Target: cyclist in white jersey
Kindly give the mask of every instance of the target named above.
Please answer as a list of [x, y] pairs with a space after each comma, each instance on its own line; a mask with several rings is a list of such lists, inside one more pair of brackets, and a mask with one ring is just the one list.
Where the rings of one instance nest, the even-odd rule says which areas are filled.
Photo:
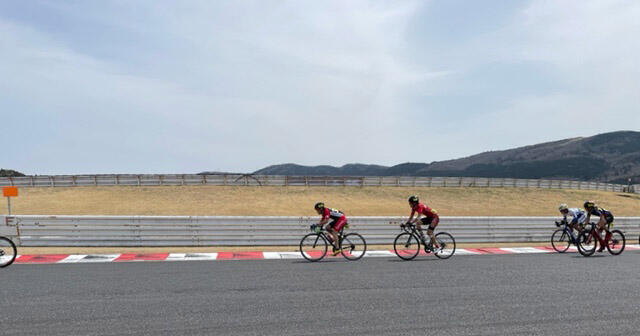
[[[571, 228], [581, 232], [586, 220], [586, 213], [582, 210], [578, 208], [569, 208], [566, 204], [562, 204], [558, 207], [560, 212], [563, 216], [563, 221], [568, 223]], [[571, 215], [572, 219], [570, 222], [566, 219]]]

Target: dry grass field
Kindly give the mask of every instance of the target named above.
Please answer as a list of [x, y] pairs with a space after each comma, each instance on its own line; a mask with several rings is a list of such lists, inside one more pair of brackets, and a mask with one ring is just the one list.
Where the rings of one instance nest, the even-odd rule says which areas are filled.
[[[284, 215], [298, 216], [314, 215], [313, 206], [316, 201], [323, 200], [328, 206], [341, 209], [349, 215], [406, 215], [409, 211], [405, 198], [415, 193], [445, 216], [533, 216], [558, 215], [557, 204], [564, 202], [572, 206], [579, 206], [587, 199], [595, 200], [618, 216], [640, 216], [640, 195], [609, 192], [515, 188], [448, 188], [354, 187], [233, 187], [211, 186], [161, 186], [147, 187], [107, 186], [103, 187], [35, 188], [21, 188], [19, 197], [12, 199], [13, 214], [90, 215]], [[2, 202], [2, 213], [6, 213], [6, 202]]]

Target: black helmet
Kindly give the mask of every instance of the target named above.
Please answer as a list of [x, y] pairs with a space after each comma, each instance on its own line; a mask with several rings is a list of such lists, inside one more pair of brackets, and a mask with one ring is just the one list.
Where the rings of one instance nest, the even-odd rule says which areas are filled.
[[595, 207], [595, 203], [592, 201], [586, 201], [583, 206], [584, 206], [584, 209], [590, 209]]
[[409, 197], [408, 200], [409, 203], [419, 203], [419, 197], [415, 195], [413, 195]]
[[316, 210], [321, 209], [323, 209], [325, 206], [323, 202], [320, 202], [316, 203], [314, 207]]

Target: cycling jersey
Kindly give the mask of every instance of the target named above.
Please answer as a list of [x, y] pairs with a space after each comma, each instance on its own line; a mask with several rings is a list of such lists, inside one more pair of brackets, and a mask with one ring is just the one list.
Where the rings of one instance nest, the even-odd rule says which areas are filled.
[[417, 205], [412, 208], [412, 211], [410, 217], [414, 217], [413, 216], [416, 212], [430, 218], [431, 217], [437, 217], [437, 211], [421, 203], [418, 203]]
[[564, 217], [564, 221], [567, 221], [567, 217], [570, 216], [572, 217], [572, 221], [569, 223], [572, 225], [577, 223], [581, 224], [585, 224], [586, 216], [585, 212], [578, 208], [569, 208], [567, 213]]
[[614, 217], [612, 213], [609, 211], [603, 208], [597, 207], [595, 207], [591, 209], [589, 213], [594, 216], [600, 217], [600, 216], [604, 215], [606, 222], [609, 223], [613, 222]]
[[344, 213], [336, 209], [324, 208], [322, 215], [322, 220], [324, 220], [328, 218], [335, 220], [339, 219], [344, 216]]
[[346, 225], [347, 221], [346, 216], [340, 211], [335, 209], [325, 208], [324, 209], [322, 215], [322, 220], [329, 219], [333, 220], [332, 221], [329, 225], [335, 229], [337, 231], [339, 231]]

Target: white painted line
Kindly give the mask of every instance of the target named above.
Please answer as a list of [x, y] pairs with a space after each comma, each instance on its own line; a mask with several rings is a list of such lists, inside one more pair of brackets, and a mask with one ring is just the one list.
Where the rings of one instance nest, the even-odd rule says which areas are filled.
[[301, 252], [278, 252], [278, 255], [279, 253], [281, 259], [299, 259], [304, 257], [299, 253]]
[[218, 253], [186, 253], [184, 259], [185, 260], [189, 261], [190, 260], [216, 260], [218, 255]]
[[456, 255], [475, 255], [484, 254], [482, 253], [465, 249], [461, 249], [463, 248], [459, 249], [456, 249], [454, 253], [454, 257]]
[[93, 263], [106, 262], [110, 262], [114, 260], [120, 256], [122, 254], [97, 254], [95, 255], [87, 255], [83, 258], [76, 261], [79, 263]]
[[60, 263], [73, 263], [77, 262], [87, 256], [88, 255], [69, 255], [69, 256], [57, 262]]
[[186, 253], [170, 253], [168, 257], [164, 260], [169, 261], [181, 261], [185, 260]]
[[552, 251], [542, 249], [538, 249], [533, 247], [519, 247], [517, 248], [501, 248], [501, 250], [502, 250], [518, 254], [543, 253], [549, 253]]
[[390, 251], [380, 250], [375, 250], [373, 251], [367, 251], [365, 255], [365, 257], [386, 257], [395, 256], [395, 253]]
[[264, 259], [281, 259], [281, 253], [279, 252], [263, 252], [263, 255]]

